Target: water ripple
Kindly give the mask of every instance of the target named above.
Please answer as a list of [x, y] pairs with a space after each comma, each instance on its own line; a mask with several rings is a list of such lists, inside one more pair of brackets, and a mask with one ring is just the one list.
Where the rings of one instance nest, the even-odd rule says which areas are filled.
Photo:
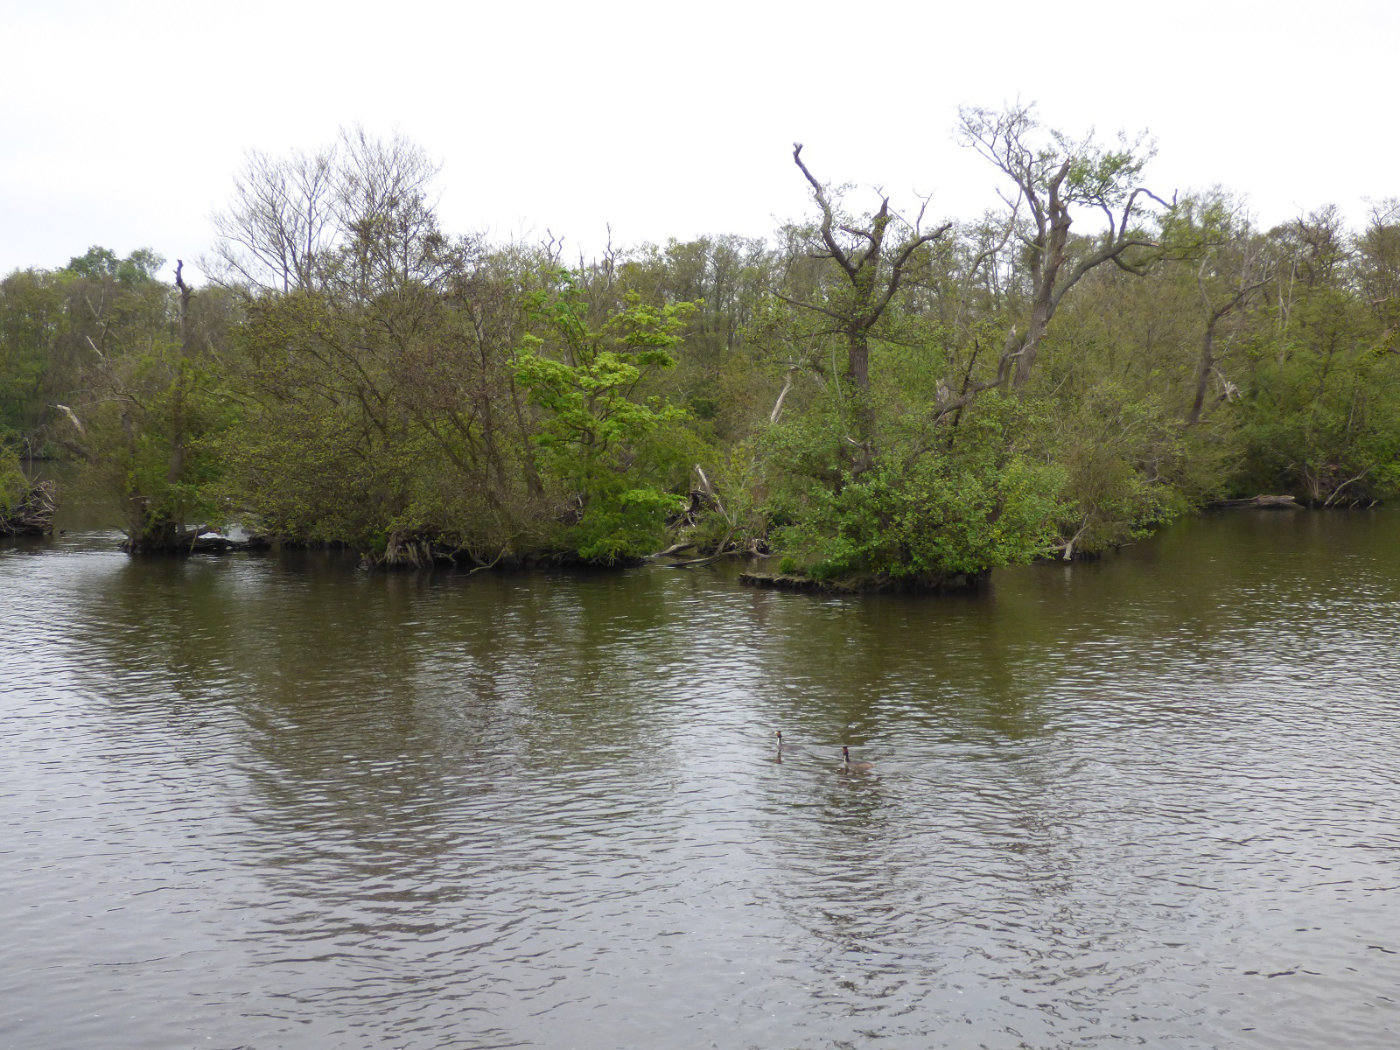
[[[73, 534], [50, 548], [0, 547], [0, 710], [7, 728], [0, 793], [0, 913], [8, 949], [0, 969], [0, 1044], [48, 1047], [165, 1046], [891, 1046], [1392, 1047], [1400, 1037], [1400, 936], [1391, 917], [1400, 889], [1400, 558], [1395, 515], [1219, 518], [1185, 527], [1101, 564], [1003, 573], [988, 594], [945, 601], [825, 599], [740, 590], [722, 573], [645, 570], [620, 576], [370, 577], [321, 557], [133, 563], [110, 551], [110, 537]], [[842, 743], [874, 768], [847, 775], [837, 768]], [[775, 763], [774, 728], [790, 745]]]

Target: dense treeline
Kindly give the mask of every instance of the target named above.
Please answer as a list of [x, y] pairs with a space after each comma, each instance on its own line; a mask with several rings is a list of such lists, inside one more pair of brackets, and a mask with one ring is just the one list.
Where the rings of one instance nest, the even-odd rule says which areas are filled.
[[1267, 231], [1254, 228], [1240, 202], [1219, 191], [1168, 200], [1145, 189], [1143, 147], [1071, 141], [1040, 128], [1029, 111], [966, 111], [960, 134], [983, 155], [1008, 207], [974, 222], [934, 221], [879, 198], [862, 213], [793, 152], [795, 185], [808, 193], [811, 217], [766, 242], [724, 237], [606, 252], [599, 261], [568, 267], [557, 245], [497, 244], [440, 230], [431, 199], [436, 170], [413, 144], [346, 134], [333, 148], [284, 158], [250, 157], [205, 268], [214, 280], [197, 290], [145, 250], [124, 259], [97, 248], [58, 271], [18, 271], [0, 283], [0, 496], [13, 508], [28, 489], [16, 478], [21, 450], [76, 455], [122, 503], [131, 550], [180, 550], [205, 527], [237, 523], [286, 543], [346, 545], [374, 564], [573, 562], [624, 564], [668, 546], [774, 553], [785, 571], [863, 586], [941, 586], [1039, 556], [1102, 552], [1214, 498], [1272, 491], [1318, 506], [1370, 505], [1400, 490], [1400, 208], [1380, 205], [1360, 232], [1327, 208]]

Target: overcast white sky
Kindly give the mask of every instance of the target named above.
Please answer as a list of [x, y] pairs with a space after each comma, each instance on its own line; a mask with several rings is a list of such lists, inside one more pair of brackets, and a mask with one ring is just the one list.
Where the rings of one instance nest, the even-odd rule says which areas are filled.
[[806, 209], [805, 187], [789, 156], [794, 139], [806, 143], [804, 158], [823, 179], [881, 184], [898, 198], [931, 192], [939, 216], [973, 217], [992, 201], [993, 174], [951, 137], [958, 105], [1035, 101], [1045, 122], [1072, 131], [1151, 130], [1160, 150], [1146, 181], [1159, 192], [1221, 184], [1246, 196], [1265, 225], [1332, 201], [1359, 223], [1368, 199], [1400, 195], [1400, 138], [1396, 128], [1400, 4], [1360, 0], [1054, 3], [828, 2], [584, 3], [267, 2], [0, 0], [0, 274], [22, 266], [58, 267], [93, 244], [194, 259], [210, 246], [209, 215], [228, 199], [233, 175], [250, 147], [275, 153], [330, 141], [340, 126], [360, 123], [375, 134], [403, 132], [442, 162], [441, 215], [448, 231], [535, 236], [550, 228], [576, 247], [599, 245], [610, 221], [617, 244], [721, 232], [760, 236]]

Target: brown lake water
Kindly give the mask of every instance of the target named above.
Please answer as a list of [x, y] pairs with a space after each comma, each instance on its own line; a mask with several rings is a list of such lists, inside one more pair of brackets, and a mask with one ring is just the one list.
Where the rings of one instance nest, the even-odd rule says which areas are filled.
[[[1400, 512], [1235, 514], [1190, 521], [1100, 563], [1000, 571], [984, 594], [942, 598], [823, 598], [742, 589], [728, 571], [650, 568], [613, 575], [382, 576], [317, 556], [128, 561], [104, 532], [0, 549], [0, 1047], [1145, 1047], [1388, 1048], [1400, 1045]], [[863, 775], [838, 772], [840, 745], [874, 767]], [[776, 728], [793, 747], [772, 762]]]

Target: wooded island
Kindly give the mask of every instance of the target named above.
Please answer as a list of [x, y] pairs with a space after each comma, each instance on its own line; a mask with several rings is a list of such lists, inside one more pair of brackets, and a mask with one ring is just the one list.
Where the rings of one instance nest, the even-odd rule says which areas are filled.
[[432, 202], [436, 167], [416, 145], [347, 131], [332, 147], [276, 158], [254, 153], [238, 177], [198, 288], [147, 249], [122, 257], [97, 247], [58, 270], [20, 270], [0, 281], [0, 534], [32, 528], [53, 501], [22, 469], [27, 454], [74, 456], [121, 503], [130, 552], [186, 552], [203, 531], [236, 524], [277, 544], [347, 547], [372, 566], [628, 565], [662, 551], [694, 560], [731, 552], [771, 555], [771, 574], [810, 587], [935, 589], [975, 581], [997, 566], [1102, 552], [1213, 501], [1277, 493], [1311, 506], [1368, 506], [1400, 491], [1400, 201], [1381, 202], [1358, 231], [1327, 207], [1266, 231], [1253, 227], [1242, 201], [1221, 190], [1182, 196], [1150, 189], [1144, 143], [1072, 140], [1042, 126], [1031, 109], [963, 110], [958, 136], [987, 161], [1005, 208], [956, 222], [878, 194], [870, 211], [822, 180], [818, 145], [793, 147], [794, 198], [806, 194], [809, 218], [762, 241], [729, 236], [605, 251], [597, 260], [570, 264], [559, 242], [502, 244], [441, 231]]

